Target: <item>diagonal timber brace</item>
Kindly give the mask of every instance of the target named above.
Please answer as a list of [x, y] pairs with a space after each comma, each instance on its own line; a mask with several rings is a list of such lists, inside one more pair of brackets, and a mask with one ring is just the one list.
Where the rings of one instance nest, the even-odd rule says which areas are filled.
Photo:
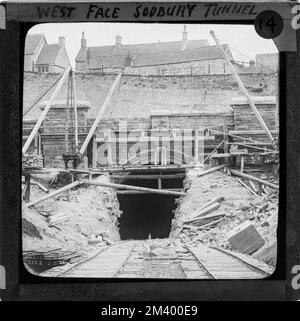
[[275, 141], [270, 131], [267, 126], [256, 107], [249, 93], [248, 92], [239, 76], [231, 62], [228, 56], [223, 48], [220, 44], [213, 31], [211, 29], [210, 33], [215, 41], [217, 46], [223, 54], [224, 58], [230, 67], [232, 71], [232, 73], [240, 88], [247, 98], [249, 104], [257, 118], [261, 126], [264, 130], [273, 145], [275, 145]]
[[82, 157], [85, 152], [88, 145], [95, 132], [100, 121], [105, 111], [111, 100], [112, 96], [121, 80], [122, 72], [122, 71], [118, 73], [118, 74], [114, 81], [114, 82], [110, 89], [108, 94], [105, 99], [97, 114], [96, 118], [84, 142], [83, 143], [79, 152], [79, 157]]
[[70, 66], [65, 69], [65, 70], [62, 77], [60, 79], [50, 99], [47, 103], [44, 110], [38, 120], [29, 136], [26, 141], [22, 149], [22, 154], [25, 154], [37, 133], [47, 114], [49, 110], [57, 96], [61, 89], [71, 70]]

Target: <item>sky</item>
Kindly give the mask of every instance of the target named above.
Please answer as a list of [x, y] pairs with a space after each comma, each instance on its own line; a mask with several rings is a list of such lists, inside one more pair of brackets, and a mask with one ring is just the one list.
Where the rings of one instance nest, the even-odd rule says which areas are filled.
[[[183, 24], [165, 24], [153, 23], [149, 24], [137, 23], [75, 23], [53, 24], [45, 23], [36, 25], [30, 29], [29, 33], [44, 33], [47, 43], [58, 43], [58, 37], [63, 35], [66, 39], [66, 47], [72, 66], [75, 67], [75, 58], [80, 48], [81, 34], [84, 30], [87, 41], [87, 46], [92, 46], [113, 45], [115, 42], [115, 35], [121, 35], [123, 44], [132, 44], [175, 41], [180, 41], [182, 36]], [[216, 45], [210, 34], [210, 30], [214, 30], [215, 34], [221, 43], [227, 43], [230, 47], [235, 60], [242, 61], [248, 61], [255, 58], [256, 54], [265, 53], [277, 52], [277, 49], [272, 40], [267, 40], [260, 37], [255, 31], [253, 25], [227, 25], [187, 24], [188, 40], [207, 39], [211, 45]]]

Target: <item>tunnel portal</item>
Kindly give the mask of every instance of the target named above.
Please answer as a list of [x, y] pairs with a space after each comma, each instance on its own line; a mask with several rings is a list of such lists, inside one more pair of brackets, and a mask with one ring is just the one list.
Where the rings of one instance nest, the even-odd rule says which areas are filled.
[[[174, 217], [174, 211], [176, 208], [176, 200], [179, 196], [174, 196], [144, 193], [138, 193], [118, 192], [118, 200], [123, 213], [119, 220], [119, 227], [120, 235], [122, 240], [133, 239], [146, 239], [150, 237], [153, 238], [166, 238], [169, 236], [171, 225], [171, 221]], [[123, 184], [153, 188], [158, 188], [158, 179], [130, 179], [130, 175], [126, 180], [122, 180]], [[161, 189], [183, 189], [183, 178], [176, 178], [172, 179], [161, 179]]]

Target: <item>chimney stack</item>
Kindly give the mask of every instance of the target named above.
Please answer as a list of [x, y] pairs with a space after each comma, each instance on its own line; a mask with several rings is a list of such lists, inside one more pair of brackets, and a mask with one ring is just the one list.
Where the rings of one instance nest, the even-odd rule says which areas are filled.
[[85, 34], [82, 30], [81, 46], [82, 49], [86, 49], [87, 45], [87, 40], [85, 38]]
[[256, 66], [255, 65], [255, 61], [254, 60], [250, 60], [249, 62], [249, 66], [252, 67]]
[[65, 46], [65, 37], [61, 36], [59, 38], [59, 45], [63, 47]]
[[116, 35], [115, 41], [115, 45], [117, 46], [121, 46], [122, 44], [122, 37], [120, 35]]
[[186, 25], [184, 25], [184, 29], [182, 33], [182, 41], [185, 42], [188, 40], [188, 32], [186, 30]]
[[184, 25], [184, 29], [182, 33], [182, 38], [181, 47], [181, 51], [185, 50], [188, 42], [188, 34], [186, 30], [186, 25]]

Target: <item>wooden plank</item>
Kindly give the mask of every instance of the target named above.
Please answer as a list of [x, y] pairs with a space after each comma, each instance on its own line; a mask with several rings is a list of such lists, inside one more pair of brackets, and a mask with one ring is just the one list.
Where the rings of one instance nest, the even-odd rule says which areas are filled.
[[[96, 169], [91, 169], [92, 172], [96, 174], [99, 173], [106, 173], [127, 172], [134, 171], [138, 172], [138, 171], [142, 172], [161, 171], [173, 171], [171, 170], [177, 171], [180, 169], [194, 168], [196, 166], [192, 164], [188, 164], [190, 165], [168, 165], [166, 166], [150, 165], [132, 166], [113, 167], [109, 168], [110, 167], [104, 167], [100, 169], [94, 168]], [[84, 173], [84, 171], [80, 170], [79, 171], [79, 172]], [[70, 169], [70, 171], [75, 171], [72, 169]]]
[[198, 210], [192, 213], [195, 214], [189, 218], [190, 219], [184, 221], [185, 223], [192, 222], [200, 217], [204, 216], [219, 208], [221, 203], [215, 202], [200, 210]]
[[[265, 131], [263, 130], [233, 130], [228, 132], [230, 133], [228, 134], [239, 135], [260, 135], [265, 134]], [[277, 130], [271, 130], [269, 131], [273, 134], [278, 134]]]
[[38, 182], [33, 179], [32, 178], [32, 182], [31, 183], [37, 186], [43, 191], [47, 193], [49, 193], [49, 189], [45, 187], [45, 186]]
[[[237, 145], [242, 146], [249, 148], [257, 149], [258, 150], [262, 150], [265, 154], [270, 153], [274, 153], [274, 154], [278, 153], [278, 151], [272, 150], [265, 147], [271, 145], [269, 144], [264, 142], [250, 143], [253, 145], [246, 144], [248, 143], [243, 143], [235, 141], [229, 144], [233, 145]], [[264, 146], [264, 147], [259, 147], [254, 145]], [[252, 154], [250, 153], [243, 153], [246, 154]]]
[[274, 189], [279, 190], [279, 186], [264, 180], [258, 178], [244, 173], [242, 173], [236, 170], [232, 169], [230, 169], [230, 171], [233, 175], [250, 180], [251, 180], [269, 187]]
[[201, 172], [196, 175], [199, 177], [200, 177], [215, 171], [222, 169], [228, 165], [224, 164], [222, 165], [220, 165], [209, 169]]
[[224, 218], [224, 217], [220, 219], [217, 219], [204, 225], [198, 226], [189, 224], [185, 224], [184, 223], [183, 228], [191, 229], [202, 230], [208, 229], [210, 227], [215, 225], [219, 222], [225, 219]]
[[203, 209], [214, 203], [223, 201], [224, 199], [224, 197], [223, 196], [219, 196], [213, 199], [207, 203], [205, 204], [196, 211], [198, 211]]
[[93, 185], [106, 187], [118, 189], [129, 190], [143, 191], [146, 192], [159, 194], [166, 195], [181, 196], [185, 196], [185, 192], [179, 192], [168, 190], [161, 190], [148, 188], [135, 186], [112, 183], [95, 181], [86, 180], [82, 180], [82, 183], [89, 185]]
[[146, 175], [125, 175], [118, 175], [112, 174], [112, 178], [119, 179], [138, 179], [147, 180], [166, 179], [172, 179], [185, 178], [187, 174], [183, 173], [175, 173], [173, 174], [164, 174], [150, 175], [152, 174]]
[[240, 179], [237, 180], [244, 186], [244, 187], [250, 191], [251, 194], [252, 192], [252, 194], [257, 196], [259, 195], [248, 186]]
[[215, 214], [209, 214], [204, 216], [198, 217], [192, 220], [188, 220], [183, 222], [186, 223], [192, 223], [196, 222], [199, 223], [203, 223], [208, 220], [213, 220], [221, 216], [225, 216], [225, 214], [223, 213], [219, 213]]
[[256, 192], [256, 193], [260, 195], [258, 188], [256, 187], [254, 183], [250, 180], [249, 179], [249, 184], [252, 190]]
[[[122, 195], [129, 195], [146, 194], [150, 194], [152, 193], [148, 191], [148, 192], [143, 191], [127, 190], [117, 190], [116, 193]], [[183, 192], [183, 189], [179, 188], [174, 188], [170, 189], [166, 189], [166, 190], [171, 191], [179, 191]], [[164, 190], [163, 188], [162, 190]]]
[[82, 182], [78, 181], [76, 181], [63, 187], [44, 196], [39, 199], [34, 201], [27, 204], [26, 203], [27, 207], [32, 207], [32, 206], [44, 201], [57, 195], [61, 193], [69, 190], [77, 186], [82, 184]]

